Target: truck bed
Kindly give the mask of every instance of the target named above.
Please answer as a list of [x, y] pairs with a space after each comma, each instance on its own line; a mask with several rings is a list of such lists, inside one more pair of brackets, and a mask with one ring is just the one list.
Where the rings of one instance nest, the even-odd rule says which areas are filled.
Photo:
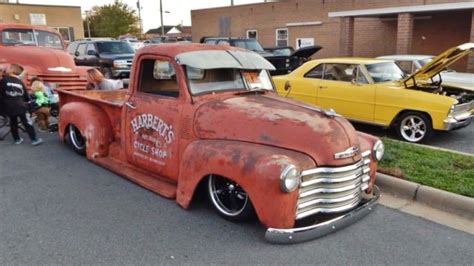
[[63, 90], [58, 90], [58, 94], [63, 98], [67, 98], [68, 95], [72, 95], [72, 96], [81, 98], [95, 102], [98, 102], [118, 107], [122, 107], [124, 105], [126, 96], [129, 90], [123, 89], [121, 90], [106, 91], [94, 90], [75, 90], [71, 91]]

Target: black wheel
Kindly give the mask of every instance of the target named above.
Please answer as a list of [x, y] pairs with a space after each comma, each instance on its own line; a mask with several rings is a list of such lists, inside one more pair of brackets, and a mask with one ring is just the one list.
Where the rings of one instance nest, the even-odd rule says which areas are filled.
[[66, 142], [72, 147], [75, 152], [81, 155], [85, 155], [86, 153], [86, 139], [83, 137], [81, 133], [77, 127], [71, 124], [70, 126], [69, 124], [68, 130], [66, 136]]
[[104, 66], [103, 65], [100, 70], [106, 79], [113, 79], [112, 69], [110, 67]]
[[396, 126], [396, 130], [399, 138], [405, 141], [413, 143], [419, 143], [427, 141], [431, 137], [433, 132], [432, 125], [430, 118], [425, 114], [417, 112], [406, 112], [400, 117]]
[[250, 219], [254, 212], [249, 196], [238, 184], [226, 178], [216, 175], [211, 175], [208, 180], [208, 193], [211, 203], [219, 214], [225, 218], [232, 221], [244, 221]]

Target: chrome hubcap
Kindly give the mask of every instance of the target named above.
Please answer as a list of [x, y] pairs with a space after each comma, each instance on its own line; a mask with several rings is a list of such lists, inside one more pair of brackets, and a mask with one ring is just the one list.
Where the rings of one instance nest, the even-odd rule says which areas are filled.
[[426, 135], [427, 129], [425, 122], [420, 117], [416, 116], [409, 116], [405, 118], [401, 122], [400, 126], [400, 130], [401, 134], [405, 140], [412, 142], [417, 142], [421, 140]]
[[84, 139], [76, 127], [72, 125], [69, 126], [69, 130], [70, 138], [72, 143], [76, 148], [81, 150], [85, 147], [85, 143]]

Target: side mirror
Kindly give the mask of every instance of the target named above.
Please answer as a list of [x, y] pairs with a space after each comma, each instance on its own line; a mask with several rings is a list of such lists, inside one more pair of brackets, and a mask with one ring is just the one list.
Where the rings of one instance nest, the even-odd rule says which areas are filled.
[[285, 91], [287, 91], [291, 90], [291, 86], [290, 81], [286, 81], [284, 88]]
[[74, 54], [76, 57], [80, 55], [80, 54], [77, 50]]
[[92, 56], [97, 56], [97, 52], [92, 50], [88, 50], [87, 53], [87, 55]]

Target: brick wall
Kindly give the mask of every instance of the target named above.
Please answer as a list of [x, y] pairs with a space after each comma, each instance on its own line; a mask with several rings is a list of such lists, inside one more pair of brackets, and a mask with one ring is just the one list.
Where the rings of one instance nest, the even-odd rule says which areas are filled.
[[[275, 3], [263, 3], [191, 11], [193, 30], [193, 41], [197, 42], [203, 36], [214, 36], [219, 34], [218, 22], [219, 17], [226, 16], [231, 17], [231, 35], [237, 37], [245, 37], [247, 29], [256, 29], [258, 33], [258, 40], [264, 46], [275, 46], [275, 28], [289, 28], [289, 45], [296, 46], [296, 38], [314, 38], [316, 44], [323, 45], [323, 49], [314, 56], [316, 58], [340, 56], [341, 29], [340, 18], [328, 18], [328, 12], [344, 11], [358, 9], [382, 8], [399, 6], [464, 2], [468, 0], [329, 0], [290, 0]], [[430, 15], [434, 19], [418, 19], [418, 15], [415, 16], [413, 28], [412, 51], [418, 53], [436, 53], [460, 43], [469, 41], [470, 25], [465, 19], [460, 19], [459, 14], [446, 13], [442, 21], [435, 20], [435, 15]], [[395, 53], [397, 49], [397, 16], [380, 18], [355, 18], [354, 23], [354, 39], [353, 56], [371, 57]], [[305, 22], [320, 21], [322, 25], [286, 27], [286, 23]], [[420, 35], [437, 40], [432, 42], [422, 41]], [[459, 32], [452, 36], [452, 32], [456, 27]], [[440, 42], [441, 36], [446, 36], [446, 40]]]
[[84, 30], [82, 22], [81, 7], [57, 6], [38, 5], [20, 4], [6, 4], [0, 3], [0, 22], [7, 23], [30, 24], [30, 13], [34, 13], [45, 14], [46, 18], [47, 26], [52, 27], [70, 27], [74, 29], [74, 35], [75, 39], [84, 38]]

